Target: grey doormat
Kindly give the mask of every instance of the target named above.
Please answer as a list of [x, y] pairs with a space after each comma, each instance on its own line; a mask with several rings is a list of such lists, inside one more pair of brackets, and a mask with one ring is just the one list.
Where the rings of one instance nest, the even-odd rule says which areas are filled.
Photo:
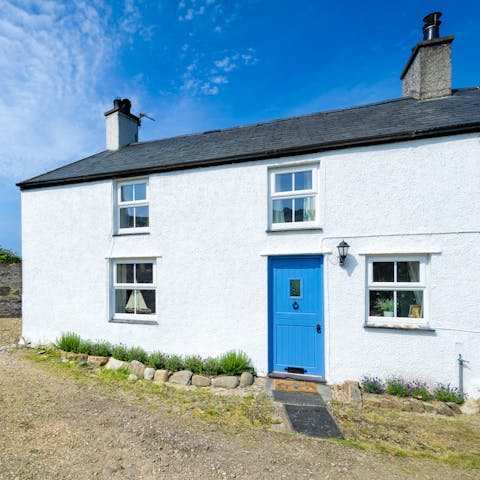
[[288, 392], [273, 390], [273, 396], [274, 400], [281, 403], [290, 405], [305, 406], [312, 406], [325, 407], [325, 404], [322, 398], [319, 394], [304, 393]]
[[343, 438], [342, 433], [326, 407], [290, 405], [286, 404], [285, 408], [292, 426], [295, 431], [309, 436], [323, 438]]

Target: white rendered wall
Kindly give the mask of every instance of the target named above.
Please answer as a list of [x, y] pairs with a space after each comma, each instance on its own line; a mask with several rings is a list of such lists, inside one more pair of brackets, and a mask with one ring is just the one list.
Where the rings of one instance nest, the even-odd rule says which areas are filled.
[[[480, 221], [476, 206], [480, 204], [480, 145], [476, 135], [461, 136], [345, 150], [312, 155], [151, 175], [149, 179], [151, 233], [146, 235], [113, 236], [113, 181], [104, 181], [22, 192], [23, 258], [24, 279], [23, 306], [24, 335], [35, 342], [53, 340], [62, 332], [72, 330], [87, 338], [142, 345], [145, 349], [186, 354], [216, 355], [230, 349], [242, 349], [251, 356], [260, 375], [268, 371], [268, 341], [267, 263], [269, 255], [325, 253], [325, 336], [326, 378], [331, 383], [360, 378], [363, 374], [386, 375], [396, 373], [421, 379], [458, 384], [458, 352], [470, 362], [464, 376], [468, 392], [480, 397], [480, 314], [478, 289]], [[431, 333], [365, 329], [366, 276], [365, 255], [383, 253], [425, 253], [428, 257], [428, 295]], [[322, 231], [268, 233], [268, 167], [315, 160], [320, 161]], [[158, 326], [109, 323], [109, 280], [111, 259], [134, 256], [157, 258], [157, 294]], [[352, 246], [346, 268], [338, 267], [335, 247], [343, 237]]]

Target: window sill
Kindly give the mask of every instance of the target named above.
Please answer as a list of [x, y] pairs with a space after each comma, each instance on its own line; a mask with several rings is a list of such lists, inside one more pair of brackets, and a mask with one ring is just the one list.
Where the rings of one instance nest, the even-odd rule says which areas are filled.
[[112, 237], [117, 237], [133, 235], [149, 235], [150, 233], [150, 231], [131, 231], [127, 232], [120, 232], [114, 233], [113, 232]]
[[158, 322], [154, 320], [148, 320], [128, 319], [112, 319], [108, 321], [110, 322], [108, 323], [130, 324], [153, 325], [158, 325]]
[[399, 324], [391, 323], [393, 324], [381, 323], [370, 323], [372, 322], [364, 324], [364, 328], [369, 329], [386, 329], [395, 330], [416, 331], [431, 332], [435, 332], [435, 329], [431, 328], [426, 324]]
[[308, 231], [323, 231], [323, 228], [318, 226], [307, 226], [303, 227], [289, 227], [270, 229], [270, 228], [266, 230], [266, 233], [275, 233], [280, 232], [284, 233], [287, 232]]

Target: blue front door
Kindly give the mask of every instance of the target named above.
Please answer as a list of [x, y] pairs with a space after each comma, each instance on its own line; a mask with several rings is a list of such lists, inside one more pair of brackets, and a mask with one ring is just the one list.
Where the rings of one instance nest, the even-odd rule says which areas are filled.
[[269, 259], [270, 325], [270, 368], [272, 372], [288, 373], [301, 373], [324, 377], [324, 333], [323, 310], [323, 256], [318, 256], [298, 257], [273, 257]]

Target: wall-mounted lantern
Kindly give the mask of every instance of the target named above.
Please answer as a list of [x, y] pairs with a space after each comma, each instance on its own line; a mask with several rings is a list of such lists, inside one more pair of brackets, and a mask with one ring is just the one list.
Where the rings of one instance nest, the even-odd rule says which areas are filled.
[[338, 259], [339, 257], [339, 264], [342, 268], [344, 266], [346, 258], [348, 254], [348, 251], [350, 247], [350, 245], [343, 240], [337, 245], [337, 247], [339, 254]]

